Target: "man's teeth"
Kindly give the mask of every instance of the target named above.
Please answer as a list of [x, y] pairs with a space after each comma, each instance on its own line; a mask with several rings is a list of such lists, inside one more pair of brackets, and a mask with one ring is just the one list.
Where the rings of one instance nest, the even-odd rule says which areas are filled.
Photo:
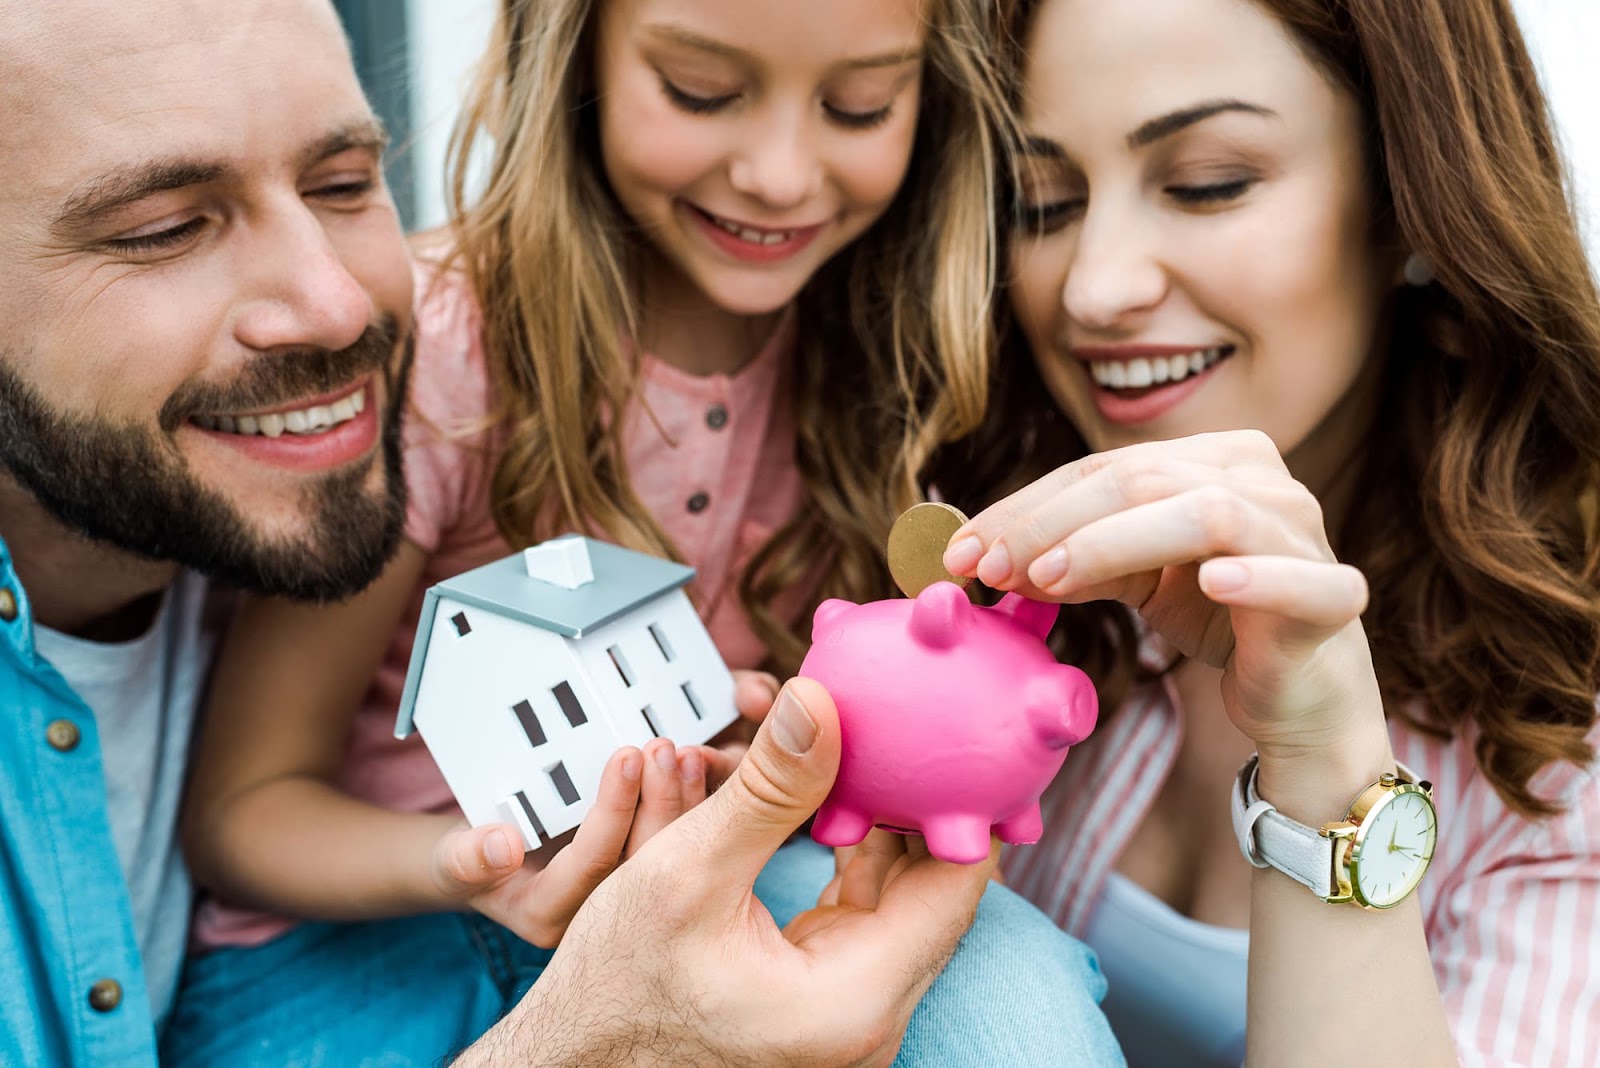
[[1192, 374], [1197, 374], [1219, 361], [1229, 350], [1224, 345], [1166, 357], [1138, 358], [1130, 360], [1107, 360], [1089, 362], [1089, 369], [1093, 380], [1100, 386], [1115, 389], [1127, 388], [1132, 389], [1180, 381]]
[[361, 390], [331, 405], [319, 405], [292, 411], [253, 415], [218, 415], [196, 416], [193, 421], [202, 428], [247, 436], [260, 435], [275, 439], [286, 432], [298, 435], [318, 433], [349, 421], [365, 409], [365, 390]]
[[743, 227], [715, 216], [710, 216], [713, 222], [720, 228], [750, 243], [766, 245], [775, 245], [788, 240], [794, 235], [794, 231], [760, 231]]

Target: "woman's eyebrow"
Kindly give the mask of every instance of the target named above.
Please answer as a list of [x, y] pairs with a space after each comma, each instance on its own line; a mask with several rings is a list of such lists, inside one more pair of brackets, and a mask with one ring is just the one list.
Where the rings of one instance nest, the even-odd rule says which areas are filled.
[[1130, 149], [1140, 149], [1198, 123], [1222, 113], [1239, 112], [1272, 118], [1278, 118], [1277, 112], [1263, 106], [1234, 99], [1220, 99], [1206, 102], [1177, 110], [1142, 123], [1126, 137]]

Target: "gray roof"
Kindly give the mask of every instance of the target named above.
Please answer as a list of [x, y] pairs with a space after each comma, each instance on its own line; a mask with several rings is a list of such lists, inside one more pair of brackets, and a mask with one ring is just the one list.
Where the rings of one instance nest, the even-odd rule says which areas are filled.
[[438, 602], [441, 596], [537, 626], [569, 638], [578, 638], [656, 597], [685, 584], [695, 576], [694, 568], [592, 539], [586, 539], [595, 580], [575, 589], [567, 589], [530, 577], [519, 552], [438, 583], [426, 591], [397, 720], [396, 736], [404, 738], [412, 731], [412, 710]]

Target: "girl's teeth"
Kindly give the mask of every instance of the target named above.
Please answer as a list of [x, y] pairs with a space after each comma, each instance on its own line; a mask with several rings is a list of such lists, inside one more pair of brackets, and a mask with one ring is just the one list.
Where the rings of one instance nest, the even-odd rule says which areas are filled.
[[719, 227], [749, 243], [765, 245], [776, 245], [793, 237], [793, 231], [780, 231], [764, 232], [748, 228], [720, 219], [714, 219]]

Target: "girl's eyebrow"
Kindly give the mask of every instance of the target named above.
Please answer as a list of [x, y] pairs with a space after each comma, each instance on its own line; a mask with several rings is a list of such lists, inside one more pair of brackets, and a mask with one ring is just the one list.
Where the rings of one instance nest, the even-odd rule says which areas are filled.
[[[744, 51], [724, 42], [702, 35], [682, 26], [671, 24], [657, 24], [647, 28], [648, 33], [667, 42], [747, 64], [752, 61], [752, 57]], [[854, 57], [841, 61], [838, 66], [851, 69], [894, 67], [920, 61], [923, 57], [921, 44], [914, 44], [909, 47], [868, 56]]]

